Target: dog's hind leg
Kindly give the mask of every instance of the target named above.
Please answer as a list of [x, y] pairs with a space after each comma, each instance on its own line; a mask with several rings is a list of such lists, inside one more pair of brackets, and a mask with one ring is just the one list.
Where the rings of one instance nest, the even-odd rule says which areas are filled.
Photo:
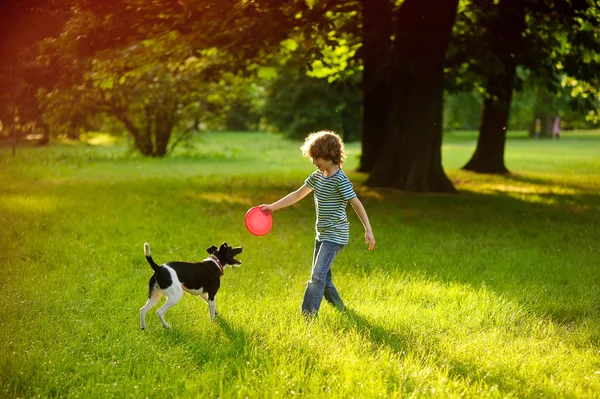
[[183, 296], [183, 289], [171, 289], [174, 287], [169, 287], [169, 290], [165, 289], [163, 293], [167, 296], [167, 300], [165, 303], [157, 312], [158, 316], [162, 323], [164, 328], [171, 328], [166, 322], [164, 318], [165, 313], [172, 307], [180, 301]]
[[202, 298], [207, 304], [209, 303], [208, 300], [208, 293], [204, 293], [199, 295], [201, 299]]
[[146, 330], [146, 326], [145, 317], [147, 312], [157, 304], [160, 299], [162, 295], [162, 291], [160, 289], [156, 284], [156, 280], [154, 276], [150, 279], [149, 286], [149, 297], [146, 303], [140, 310], [140, 326], [142, 330]]

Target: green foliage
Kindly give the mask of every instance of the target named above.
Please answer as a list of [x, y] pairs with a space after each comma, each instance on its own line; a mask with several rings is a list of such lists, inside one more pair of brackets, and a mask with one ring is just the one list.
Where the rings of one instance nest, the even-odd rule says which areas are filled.
[[[525, 1], [526, 23], [517, 51], [511, 55], [519, 66], [517, 75], [509, 124], [511, 128], [528, 129], [536, 116], [542, 119], [545, 131], [549, 134], [552, 128], [548, 125], [556, 114], [573, 122], [566, 126], [585, 128], [594, 126], [600, 103], [598, 92], [600, 64], [600, 36], [594, 26], [598, 25], [600, 16], [595, 2], [579, 1], [570, 2], [558, 1]], [[498, 49], [490, 45], [497, 38], [492, 36], [489, 27], [499, 15], [499, 1], [461, 1], [450, 48], [447, 55], [446, 86], [452, 92], [457, 91], [468, 92], [484, 88], [486, 77], [504, 72], [498, 61]], [[510, 27], [506, 20], [501, 20], [500, 36]], [[508, 3], [508, 10], [516, 12], [519, 2]]]
[[[353, 172], [360, 154], [358, 144], [349, 143], [346, 170], [369, 214], [379, 244], [372, 254], [366, 250], [358, 218], [349, 210], [351, 241], [334, 262], [334, 279], [351, 312], [341, 315], [324, 303], [319, 318], [310, 324], [297, 315], [312, 257], [314, 206], [309, 198], [276, 214], [273, 230], [265, 237], [252, 237], [243, 227], [243, 215], [250, 206], [279, 198], [299, 185], [314, 166], [300, 155], [298, 143], [263, 133], [205, 134], [195, 151], [177, 147], [171, 159], [157, 160], [128, 155], [126, 146], [58, 146], [21, 150], [14, 159], [6, 148], [0, 148], [0, 257], [3, 267], [2, 292], [8, 299], [0, 310], [0, 396], [5, 397], [264, 397], [403, 397], [486, 398], [535, 396], [594, 398], [599, 390], [598, 365], [600, 275], [598, 251], [600, 149], [598, 133], [568, 133], [559, 141], [526, 141], [526, 132], [508, 136], [507, 164], [520, 173], [510, 176], [482, 176], [458, 170], [472, 152], [477, 132], [456, 132], [444, 137], [443, 160], [461, 194], [428, 196], [369, 189], [360, 184], [366, 176]], [[226, 271], [217, 299], [220, 316], [211, 324], [205, 302], [188, 295], [166, 315], [173, 329], [163, 330], [154, 312], [148, 313], [148, 331], [139, 331], [138, 309], [145, 303], [151, 269], [143, 257], [143, 242], [150, 242], [156, 262], [203, 259], [207, 245], [223, 241], [244, 247], [241, 268]]]
[[0, 111], [0, 137], [13, 134], [17, 137], [22, 137], [30, 133], [37, 133], [41, 130], [48, 135], [48, 127], [44, 124], [42, 116], [45, 110], [38, 100], [36, 93], [40, 88], [47, 88], [54, 79], [52, 75], [53, 68], [39, 63], [39, 43], [46, 38], [59, 34], [68, 18], [68, 5], [51, 1], [41, 0], [23, 0], [7, 2], [3, 7], [0, 17], [0, 56], [1, 61], [0, 66]]
[[477, 129], [479, 125], [482, 104], [481, 95], [475, 92], [469, 93], [446, 93], [444, 111], [444, 129], [449, 130], [460, 129], [464, 130], [471, 129]]
[[[569, 85], [571, 79], [565, 78], [563, 87], [559, 92], [551, 93], [534, 78], [530, 78], [521, 89], [513, 93], [508, 126], [509, 130], [529, 130], [536, 115], [549, 115], [551, 121], [556, 116], [560, 116], [562, 129], [590, 129], [598, 127], [598, 122], [595, 118], [595, 114], [586, 104], [580, 104], [577, 98], [570, 93], [572, 89]], [[482, 95], [474, 91], [469, 93], [453, 92], [447, 92], [445, 97], [444, 116], [444, 130], [457, 130], [475, 129], [479, 128], [482, 99]]]
[[217, 82], [204, 82], [209, 91], [207, 95], [199, 98], [200, 111], [204, 113], [202, 121], [207, 130], [220, 130], [239, 131], [256, 130], [259, 124], [261, 107], [264, 102], [264, 83], [259, 72], [267, 73], [261, 68], [255, 76], [236, 75], [230, 72], [223, 72]]
[[[86, 106], [92, 112], [104, 112], [114, 117], [122, 123], [132, 137], [135, 146], [143, 155], [163, 157], [182, 139], [188, 131], [181, 127], [190, 111], [188, 107], [207, 94], [197, 84], [199, 77], [207, 62], [189, 54], [186, 46], [178, 46], [179, 38], [177, 34], [170, 34], [161, 38], [135, 43], [121, 50], [106, 50], [92, 60], [92, 69], [84, 75], [83, 85], [78, 85], [73, 89], [78, 90], [82, 87], [85, 92]], [[173, 138], [171, 136], [178, 127], [179, 135]]]
[[272, 126], [289, 138], [302, 139], [311, 132], [325, 129], [337, 131], [346, 141], [354, 141], [359, 139], [361, 134], [360, 92], [355, 81], [337, 81], [329, 84], [325, 79], [313, 78], [292, 72], [283, 70], [271, 83], [268, 87], [266, 101], [262, 111], [268, 125]]
[[[301, 137], [311, 130], [327, 128], [339, 131], [348, 141], [360, 138], [361, 112], [359, 83], [364, 53], [360, 8], [374, 3], [350, 1], [263, 0], [226, 2], [219, 0], [156, 0], [141, 7], [138, 0], [104, 1], [80, 0], [69, 2], [26, 0], [11, 3], [2, 16], [3, 41], [0, 51], [7, 61], [0, 66], [0, 118], [4, 137], [14, 128], [20, 135], [39, 130], [46, 135], [77, 137], [82, 131], [99, 128], [103, 123], [117, 125], [116, 130], [128, 130], [140, 152], [159, 157], [187, 138], [192, 130], [254, 129], [259, 127], [263, 105], [267, 123], [291, 137]], [[528, 16], [523, 48], [515, 56], [547, 92], [533, 100], [528, 93], [516, 95], [510, 125], [514, 128], [526, 128], [540, 104], [557, 104], [551, 112], [560, 114], [569, 126], [590, 127], [598, 121], [598, 53], [597, 10], [591, 2], [577, 1], [568, 7], [563, 1], [527, 2]], [[497, 14], [497, 1], [461, 1], [445, 72], [450, 92], [460, 91], [467, 94], [448, 95], [444, 125], [448, 128], [476, 127], [479, 118], [475, 118], [476, 98], [472, 93], [480, 88], [484, 74], [498, 69], [497, 59], [489, 51], [486, 22]], [[331, 84], [299, 76], [297, 71], [287, 71], [268, 88], [262, 80], [273, 79], [278, 68], [289, 61], [309, 67], [308, 76], [325, 79]], [[527, 79], [520, 77], [519, 87], [529, 91]], [[389, 9], [398, 12], [401, 2], [395, 0]], [[572, 96], [567, 105], [563, 96]]]
[[[166, 155], [178, 144], [188, 138], [191, 132], [202, 128], [247, 130], [252, 125], [256, 129], [258, 119], [257, 110], [260, 92], [253, 80], [225, 72], [220, 73], [214, 72], [214, 67], [223, 57], [217, 50], [195, 52], [179, 33], [171, 32], [154, 38], [129, 43], [125, 46], [96, 52], [88, 59], [89, 67], [83, 71], [81, 78], [63, 88], [57, 87], [42, 98], [47, 108], [55, 111], [47, 114], [47, 123], [55, 128], [101, 113], [118, 121], [132, 139], [132, 144], [142, 155], [160, 157]], [[74, 30], [70, 36], [48, 44], [47, 53], [58, 53], [61, 48], [74, 45], [70, 38], [81, 32]], [[76, 27], [91, 18], [83, 12], [78, 21], [72, 21]], [[92, 29], [87, 27], [71, 29]]]

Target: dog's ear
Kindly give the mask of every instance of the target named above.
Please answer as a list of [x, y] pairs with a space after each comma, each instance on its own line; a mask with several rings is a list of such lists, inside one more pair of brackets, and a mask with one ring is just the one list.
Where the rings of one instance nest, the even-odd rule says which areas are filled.
[[215, 252], [216, 252], [218, 248], [216, 246], [212, 245], [210, 247], [205, 250], [211, 255]]

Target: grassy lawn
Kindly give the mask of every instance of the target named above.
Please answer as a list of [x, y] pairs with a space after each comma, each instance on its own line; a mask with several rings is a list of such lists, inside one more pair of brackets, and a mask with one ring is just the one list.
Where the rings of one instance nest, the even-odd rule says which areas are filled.
[[[310, 198], [274, 214], [274, 227], [267, 236], [254, 237], [244, 229], [243, 216], [249, 207], [275, 200], [299, 186], [314, 167], [300, 155], [299, 144], [263, 133], [215, 133], [202, 136], [167, 159], [143, 159], [102, 134], [90, 135], [88, 144], [56, 143], [47, 148], [19, 148], [14, 159], [9, 148], [0, 148], [0, 291], [5, 299], [0, 312], [0, 397], [179, 397], [264, 398], [287, 397], [432, 397], [447, 398], [552, 397], [595, 398], [600, 388], [600, 132], [565, 132], [562, 140], [530, 140], [522, 133], [510, 134], [505, 152], [509, 176], [483, 176], [459, 170], [473, 153], [476, 137], [473, 132], [453, 132], [444, 137], [443, 157], [445, 170], [459, 191], [459, 195], [421, 195], [364, 187], [364, 174], [355, 173], [361, 146], [349, 143], [346, 170], [369, 214], [378, 245], [374, 252], [367, 251], [360, 222], [350, 207], [351, 241], [334, 262], [334, 281], [350, 310], [342, 315], [324, 303], [319, 318], [308, 324], [298, 313], [310, 266], [314, 236], [314, 207]], [[163, 329], [154, 311], [147, 314], [148, 331], [139, 331], [139, 309], [145, 302], [151, 269], [143, 255], [143, 243], [149, 241], [155, 261], [204, 259], [206, 247], [224, 241], [244, 248], [241, 268], [226, 271], [217, 299], [220, 316], [211, 324], [205, 302], [189, 295], [166, 314], [172, 329]]]

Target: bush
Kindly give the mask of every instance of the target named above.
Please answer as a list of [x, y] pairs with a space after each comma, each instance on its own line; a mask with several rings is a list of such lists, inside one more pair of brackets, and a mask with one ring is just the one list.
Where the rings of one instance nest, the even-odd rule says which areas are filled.
[[303, 74], [283, 72], [269, 85], [263, 113], [268, 126], [290, 138], [297, 139], [302, 139], [310, 132], [326, 129], [335, 131], [341, 135], [345, 141], [355, 141], [361, 138], [361, 90], [355, 82], [339, 82], [329, 83], [323, 79], [310, 78]]

